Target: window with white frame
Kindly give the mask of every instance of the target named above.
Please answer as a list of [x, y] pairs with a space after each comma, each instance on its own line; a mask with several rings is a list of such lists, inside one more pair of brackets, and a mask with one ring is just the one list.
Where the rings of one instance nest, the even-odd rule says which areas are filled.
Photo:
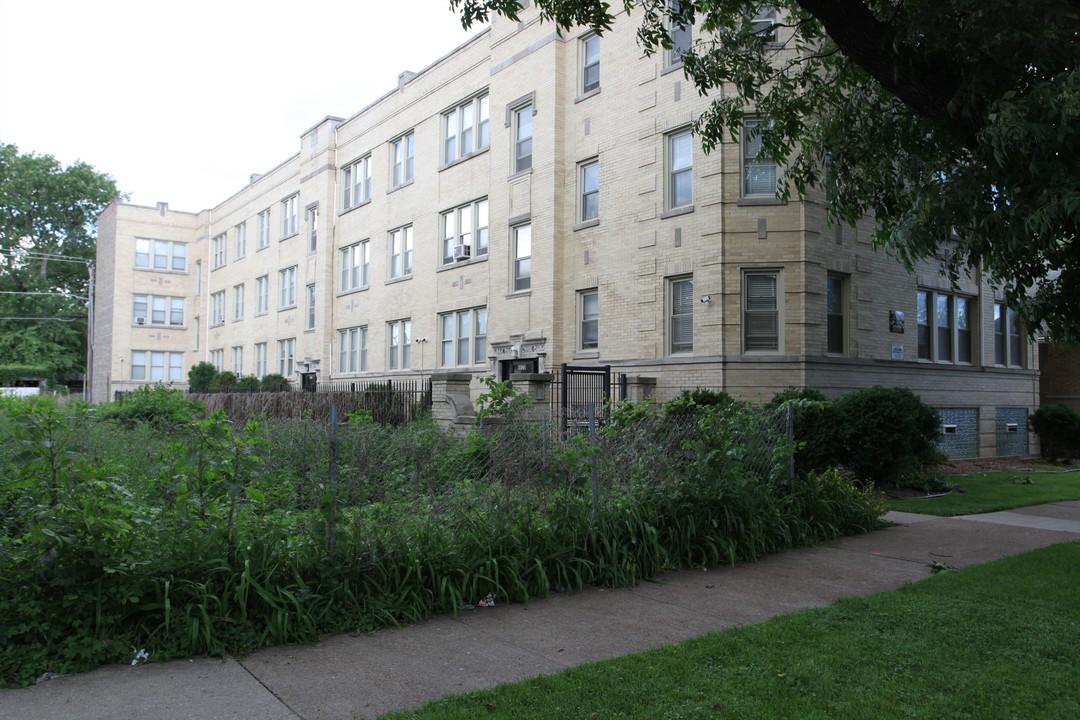
[[598, 349], [599, 304], [598, 299], [598, 293], [596, 289], [580, 291], [578, 304], [579, 312], [579, 349], [586, 351]]
[[533, 122], [534, 108], [530, 102], [513, 110], [513, 172], [523, 172], [532, 168], [533, 138]]
[[339, 371], [345, 373], [363, 372], [368, 370], [368, 332], [367, 325], [339, 330], [339, 344], [340, 352]]
[[768, 158], [762, 154], [761, 132], [764, 126], [760, 120], [752, 119], [746, 119], [742, 131], [743, 173], [743, 196], [775, 197], [777, 190], [778, 171], [776, 162]]
[[973, 299], [951, 293], [927, 290], [917, 290], [917, 318], [918, 359], [946, 363], [972, 363], [971, 325], [974, 304]]
[[668, 285], [669, 293], [668, 301], [669, 313], [669, 354], [693, 352], [693, 279], [689, 277], [671, 278]]
[[292, 267], [279, 271], [280, 289], [280, 307], [285, 308], [295, 306], [296, 300], [297, 266]]
[[474, 153], [487, 148], [490, 142], [489, 103], [488, 95], [486, 93], [469, 100], [443, 114], [443, 163], [450, 163]]
[[846, 338], [845, 301], [845, 278], [839, 275], [829, 274], [827, 278], [826, 297], [826, 311], [827, 327], [826, 350], [828, 354], [843, 354], [845, 350]]
[[369, 241], [365, 240], [341, 249], [342, 268], [341, 273], [341, 291], [348, 291], [366, 287], [369, 283], [370, 253], [370, 246]]
[[763, 41], [768, 44], [774, 44], [778, 42], [778, 15], [777, 11], [774, 7], [766, 5], [759, 8], [751, 21], [754, 33], [762, 38]]
[[410, 369], [411, 319], [403, 319], [388, 323], [387, 328], [388, 354], [388, 366], [390, 370]]
[[185, 299], [181, 297], [155, 296], [136, 293], [133, 297], [133, 323], [137, 325], [160, 325], [183, 326], [185, 321]]
[[693, 202], [693, 146], [691, 130], [687, 129], [668, 135], [668, 208], [672, 209], [690, 206]]
[[209, 361], [214, 367], [215, 371], [222, 372], [224, 369], [224, 349], [215, 349], [210, 351], [209, 356]]
[[315, 284], [307, 284], [306, 289], [307, 308], [305, 330], [313, 330], [315, 327], [316, 311], [316, 295]]
[[512, 292], [523, 291], [531, 289], [531, 223], [512, 227], [513, 244], [512, 253]]
[[306, 214], [308, 233], [308, 253], [314, 253], [317, 248], [318, 224], [318, 209], [316, 205], [308, 208]]
[[[692, 44], [692, 24], [680, 22], [678, 18], [670, 19], [669, 33], [672, 42], [667, 58], [669, 67], [683, 63], [683, 55], [690, 51]], [[672, 12], [678, 14], [687, 9], [692, 9], [691, 4], [684, 8], [679, 0], [674, 0], [671, 4]]]
[[441, 213], [441, 227], [443, 263], [447, 264], [462, 259], [466, 259], [486, 255], [488, 251], [488, 199], [484, 198], [451, 210]]
[[211, 312], [210, 325], [219, 325], [225, 323], [225, 291], [218, 291], [210, 295], [210, 308]]
[[1023, 352], [1024, 346], [1022, 324], [1016, 311], [1002, 303], [994, 303], [994, 333], [995, 365], [1007, 367], [1022, 367], [1024, 363]]
[[226, 263], [226, 254], [227, 238], [225, 232], [214, 237], [211, 242], [211, 267], [214, 269], [224, 266]]
[[743, 352], [765, 351], [770, 352], [780, 351], [779, 273], [772, 271], [758, 272], [744, 272], [743, 309]]
[[257, 249], [266, 248], [270, 242], [270, 209], [266, 209], [258, 214], [257, 222], [258, 228]]
[[298, 211], [299, 195], [294, 195], [282, 201], [282, 239], [290, 237], [298, 232]]
[[234, 286], [234, 307], [233, 320], [235, 321], [242, 320], [244, 316], [244, 302], [245, 288], [244, 284], [239, 284]]
[[440, 367], [480, 365], [486, 361], [487, 330], [487, 307], [482, 307], [441, 314], [439, 318], [440, 338]]
[[342, 178], [344, 197], [343, 205], [345, 209], [357, 206], [371, 200], [371, 159], [368, 155], [351, 163], [344, 168]]
[[411, 182], [414, 178], [414, 134], [410, 132], [391, 142], [391, 188], [395, 188]]
[[579, 165], [580, 200], [579, 198], [580, 209], [579, 222], [586, 222], [598, 219], [599, 213], [599, 161], [594, 159]]
[[278, 341], [279, 374], [288, 379], [293, 375], [296, 338], [290, 338]]
[[177, 352], [132, 351], [131, 380], [146, 380], [166, 382], [178, 382], [183, 380], [183, 353]]
[[389, 271], [391, 279], [409, 276], [412, 272], [413, 247], [412, 225], [392, 230], [389, 237]]
[[242, 222], [234, 227], [234, 259], [239, 259], [245, 256], [246, 252], [246, 222]]
[[185, 243], [141, 238], [135, 238], [135, 268], [150, 269], [162, 271], [186, 271], [187, 247]]
[[242, 376], [243, 372], [243, 346], [232, 346], [232, 372], [238, 377]]
[[269, 304], [269, 279], [267, 275], [256, 278], [256, 315], [264, 314], [268, 312]]
[[582, 39], [580, 44], [581, 62], [581, 93], [587, 93], [600, 89], [600, 36], [596, 34], [591, 34]]
[[261, 342], [254, 345], [255, 355], [255, 362], [254, 373], [256, 377], [262, 379], [267, 373], [267, 342]]

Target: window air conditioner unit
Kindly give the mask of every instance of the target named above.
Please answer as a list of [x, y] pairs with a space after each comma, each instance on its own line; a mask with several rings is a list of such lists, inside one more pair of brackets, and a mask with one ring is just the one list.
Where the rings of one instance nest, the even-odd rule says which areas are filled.
[[218, 324], [223, 324], [225, 321], [225, 317], [223, 314], [219, 316], [217, 320]]
[[137, 316], [134, 318], [135, 324], [140, 325], [144, 325], [146, 322], [146, 318], [142, 316]]
[[456, 262], [457, 261], [467, 260], [471, 258], [471, 246], [467, 245], [458, 245], [454, 247], [453, 256]]

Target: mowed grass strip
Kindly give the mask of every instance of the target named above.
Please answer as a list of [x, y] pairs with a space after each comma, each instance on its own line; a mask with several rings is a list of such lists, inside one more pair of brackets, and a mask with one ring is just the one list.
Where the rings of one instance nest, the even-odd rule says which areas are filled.
[[1069, 543], [958, 571], [948, 571], [892, 592], [843, 600], [826, 608], [810, 610], [643, 653], [571, 669], [556, 675], [447, 698], [408, 713], [392, 714], [388, 718], [544, 718], [727, 718], [863, 720], [870, 718], [1002, 718], [1080, 718], [1080, 576], [1080, 543]]
[[939, 497], [908, 499], [890, 499], [885, 502], [889, 510], [944, 516], [952, 516], [990, 512], [1047, 503], [1080, 500], [1080, 471], [1064, 472], [1028, 472], [1007, 471], [983, 473], [949, 478], [954, 491]]

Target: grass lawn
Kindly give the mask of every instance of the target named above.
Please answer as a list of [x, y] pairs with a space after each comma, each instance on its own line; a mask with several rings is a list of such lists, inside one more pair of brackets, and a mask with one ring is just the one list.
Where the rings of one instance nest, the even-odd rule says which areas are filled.
[[949, 478], [954, 491], [941, 497], [921, 499], [890, 499], [885, 502], [890, 510], [945, 516], [973, 514], [1061, 501], [1080, 500], [1080, 472], [1007, 472], [990, 472]]
[[948, 571], [892, 592], [843, 600], [834, 604], [627, 657], [574, 668], [560, 674], [442, 699], [411, 713], [393, 714], [388, 718], [639, 718], [646, 720], [681, 718], [798, 719], [939, 718], [1080, 718], [1080, 570], [1080, 543], [1069, 543], [958, 571]]

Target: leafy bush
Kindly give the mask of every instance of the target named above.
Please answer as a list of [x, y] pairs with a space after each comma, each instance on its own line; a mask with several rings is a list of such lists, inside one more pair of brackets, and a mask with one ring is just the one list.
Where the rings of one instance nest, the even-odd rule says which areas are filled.
[[261, 391], [266, 392], [286, 392], [291, 389], [288, 381], [283, 375], [272, 373], [264, 376], [261, 381], [260, 386]]
[[238, 378], [235, 385], [234, 390], [238, 392], [256, 392], [260, 390], [261, 384], [259, 378], [252, 375], [249, 375]]
[[183, 392], [161, 384], [150, 386], [141, 386], [123, 396], [119, 402], [101, 404], [97, 411], [100, 416], [109, 419], [119, 420], [130, 425], [137, 422], [148, 422], [159, 426], [185, 424], [206, 411], [200, 402], [189, 399]]
[[222, 371], [215, 376], [212, 382], [211, 389], [220, 392], [229, 392], [235, 390], [238, 380], [236, 375], [230, 371]]
[[830, 402], [819, 390], [809, 387], [803, 388], [789, 387], [775, 395], [766, 407], [780, 409], [791, 401], [794, 437], [797, 444], [795, 456], [795, 470], [799, 475], [814, 471], [822, 471], [846, 464], [846, 453], [844, 445], [845, 426], [843, 418], [836, 405]]
[[912, 485], [922, 487], [933, 481], [931, 468], [944, 461], [944, 456], [936, 445], [941, 433], [939, 416], [936, 410], [926, 405], [910, 390], [903, 388], [871, 387], [843, 395], [835, 404], [844, 424], [844, 439], [847, 463], [857, 478], [879, 484]]
[[1051, 403], [1040, 407], [1029, 417], [1034, 432], [1039, 435], [1042, 457], [1052, 461], [1080, 452], [1080, 413], [1063, 404]]
[[195, 393], [207, 392], [213, 389], [214, 381], [218, 373], [215, 367], [210, 363], [205, 361], [196, 364], [188, 371], [188, 381], [189, 391]]
[[698, 388], [691, 390], [684, 390], [675, 398], [664, 404], [664, 413], [673, 417], [688, 417], [699, 413], [706, 408], [724, 407], [732, 405], [735, 401], [728, 393], [704, 388]]

